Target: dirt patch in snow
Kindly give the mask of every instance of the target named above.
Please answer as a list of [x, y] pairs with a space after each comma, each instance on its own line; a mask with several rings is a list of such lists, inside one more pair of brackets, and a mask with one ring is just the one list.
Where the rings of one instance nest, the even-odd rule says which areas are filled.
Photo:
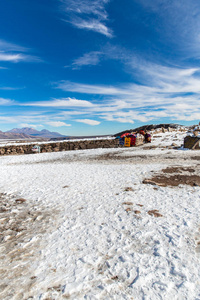
[[146, 155], [124, 155], [123, 157], [124, 152], [120, 151], [122, 152], [118, 151], [120, 152], [116, 152], [114, 153], [112, 152], [97, 156], [96, 159], [96, 160], [101, 161], [113, 160], [117, 161], [124, 160], [122, 161], [126, 160], [130, 160], [133, 159], [131, 160], [142, 159], [147, 160], [148, 158], [148, 156]]
[[200, 156], [194, 156], [196, 157], [191, 157], [191, 159], [196, 160], [200, 160]]
[[163, 173], [180, 173], [185, 172], [194, 173], [195, 171], [195, 169], [194, 168], [186, 167], [167, 167], [167, 168], [162, 170]]
[[156, 174], [149, 179], [144, 179], [143, 182], [144, 184], [148, 184], [160, 186], [165, 187], [170, 186], [174, 187], [180, 185], [200, 186], [200, 181], [199, 170], [199, 166], [195, 169], [191, 167], [183, 167], [177, 166], [179, 167], [169, 167], [160, 171], [162, 172], [158, 174]]
[[38, 204], [34, 206], [32, 202], [22, 198], [20, 198], [15, 195], [10, 195], [2, 192], [0, 195], [0, 282], [1, 280], [0, 289], [0, 299], [24, 299], [24, 293], [29, 292], [34, 285], [37, 285], [37, 276], [33, 271], [32, 265], [36, 266], [41, 258], [41, 251], [45, 246], [44, 234], [49, 233], [56, 224], [55, 217], [57, 214], [56, 208], [53, 212], [42, 207]]

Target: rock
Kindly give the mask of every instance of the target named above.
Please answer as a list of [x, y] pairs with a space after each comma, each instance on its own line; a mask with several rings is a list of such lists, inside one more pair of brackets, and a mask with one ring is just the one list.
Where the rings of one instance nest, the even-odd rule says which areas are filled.
[[130, 212], [131, 210], [131, 208], [129, 208], [125, 209], [126, 212]]
[[3, 206], [1, 206], [0, 209], [0, 213], [6, 212], [8, 210]]
[[25, 200], [27, 199], [22, 198], [18, 198], [20, 199], [16, 199], [15, 201], [17, 204], [21, 204], [27, 201]]
[[127, 187], [123, 190], [126, 191], [134, 191], [132, 187]]
[[147, 212], [149, 213], [148, 214], [155, 217], [163, 217], [163, 215], [158, 212], [160, 211], [156, 210], [151, 210]]
[[162, 133], [168, 132], [166, 131], [168, 130], [162, 127]]
[[0, 150], [0, 155], [4, 155], [5, 151], [4, 147], [3, 149], [2, 147]]
[[153, 181], [148, 179], [145, 179], [141, 182], [144, 184], [158, 185], [157, 184], [157, 183]]

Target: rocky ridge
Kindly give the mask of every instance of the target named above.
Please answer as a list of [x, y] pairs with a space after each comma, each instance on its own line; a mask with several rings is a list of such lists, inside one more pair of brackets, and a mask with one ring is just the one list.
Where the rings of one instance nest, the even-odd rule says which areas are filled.
[[45, 129], [39, 131], [33, 128], [26, 127], [22, 128], [15, 128], [4, 133], [7, 134], [13, 135], [18, 134], [23, 136], [24, 135], [25, 135], [31, 138], [51, 138], [64, 137], [64, 136], [57, 132], [51, 132]]

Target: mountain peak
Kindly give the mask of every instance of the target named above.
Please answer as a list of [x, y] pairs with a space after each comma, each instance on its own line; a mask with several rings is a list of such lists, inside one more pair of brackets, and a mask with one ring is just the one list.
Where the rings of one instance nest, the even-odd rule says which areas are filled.
[[7, 133], [16, 133], [28, 135], [32, 138], [34, 137], [49, 138], [63, 137], [65, 136], [57, 132], [51, 132], [45, 129], [39, 131], [33, 128], [25, 127], [23, 128], [15, 128], [11, 130], [7, 131]]

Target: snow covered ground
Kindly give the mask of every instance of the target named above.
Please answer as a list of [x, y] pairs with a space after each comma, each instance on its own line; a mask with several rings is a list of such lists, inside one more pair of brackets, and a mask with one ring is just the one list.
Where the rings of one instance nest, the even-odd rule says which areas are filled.
[[162, 169], [177, 167], [182, 175], [199, 177], [200, 161], [200, 151], [178, 150], [164, 148], [174, 143], [181, 147], [185, 133], [179, 132], [154, 135], [152, 143], [136, 148], [99, 149], [0, 157], [0, 241], [0, 299], [12, 299], [16, 300], [35, 299], [47, 300], [54, 299], [138, 299], [181, 299], [200, 299], [200, 270], [199, 266], [200, 252], [200, 188], [197, 184], [191, 185], [163, 186], [148, 184], [143, 184], [143, 180], [151, 178], [154, 174], [163, 174]]

